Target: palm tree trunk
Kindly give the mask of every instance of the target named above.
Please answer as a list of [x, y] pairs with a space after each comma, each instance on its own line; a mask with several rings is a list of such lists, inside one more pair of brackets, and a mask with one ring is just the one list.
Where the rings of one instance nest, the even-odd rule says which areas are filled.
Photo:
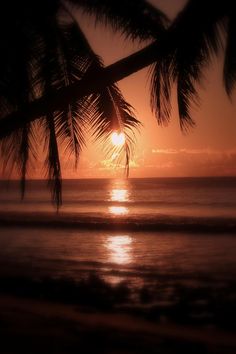
[[97, 92], [103, 88], [128, 76], [146, 67], [156, 61], [159, 47], [158, 43], [154, 42], [143, 49], [100, 70], [95, 72], [88, 72], [83, 79], [76, 82], [66, 87], [56, 90], [49, 95], [43, 96], [28, 104], [21, 110], [10, 114], [0, 120], [0, 139], [1, 139], [7, 136], [15, 130], [24, 126], [28, 123], [36, 120], [50, 112], [60, 110], [66, 107], [71, 101], [71, 99], [79, 99]]

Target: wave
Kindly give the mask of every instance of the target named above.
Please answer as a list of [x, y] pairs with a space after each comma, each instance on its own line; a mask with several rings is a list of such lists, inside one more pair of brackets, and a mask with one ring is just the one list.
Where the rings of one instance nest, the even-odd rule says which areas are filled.
[[[228, 207], [231, 208], [236, 208], [236, 202], [234, 201], [216, 200], [218, 201], [196, 201], [168, 200], [164, 199], [154, 200], [137, 200], [119, 201], [115, 201], [108, 199], [101, 200], [87, 199], [78, 200], [77, 198], [68, 200], [65, 198], [63, 202], [64, 207], [72, 206], [79, 207], [89, 206], [98, 207], [120, 206], [129, 207], [144, 207], [148, 208], [165, 206], [186, 207], [192, 206], [222, 208]], [[42, 199], [30, 198], [23, 200], [25, 201], [15, 199], [15, 197], [9, 198], [0, 198], [0, 203], [4, 205], [20, 205], [20, 206], [31, 205], [35, 206], [40, 205], [52, 205], [48, 200]]]
[[88, 213], [74, 214], [68, 213], [22, 212], [0, 212], [0, 223], [1, 227], [21, 227], [40, 228], [67, 229], [101, 230], [118, 231], [133, 231], [137, 232], [150, 231], [179, 231], [183, 232], [232, 233], [236, 233], [236, 218], [228, 217], [181, 216], [160, 214], [140, 216], [136, 215], [120, 216], [112, 216], [102, 213]]

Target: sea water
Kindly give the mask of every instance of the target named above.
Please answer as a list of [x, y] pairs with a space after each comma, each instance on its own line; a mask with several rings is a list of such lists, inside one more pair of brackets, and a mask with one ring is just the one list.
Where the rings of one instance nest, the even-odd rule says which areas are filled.
[[[67, 180], [63, 182], [63, 204], [58, 213], [51, 203], [50, 196], [44, 181], [30, 181], [25, 199], [21, 201], [19, 197], [18, 182], [1, 182], [0, 211], [0, 277], [26, 276], [35, 279], [46, 278], [51, 279], [71, 279], [76, 282], [95, 274], [112, 286], [123, 283], [133, 291], [129, 301], [137, 305], [142, 303], [135, 295], [147, 290], [149, 294], [149, 305], [167, 300], [176, 305], [180, 298], [180, 293], [194, 292], [193, 300], [204, 304], [204, 313], [211, 311], [217, 297], [221, 298], [223, 304], [220, 311], [227, 311], [236, 298], [236, 178], [155, 178], [157, 179], [91, 180]], [[235, 309], [231, 308], [233, 314]]]

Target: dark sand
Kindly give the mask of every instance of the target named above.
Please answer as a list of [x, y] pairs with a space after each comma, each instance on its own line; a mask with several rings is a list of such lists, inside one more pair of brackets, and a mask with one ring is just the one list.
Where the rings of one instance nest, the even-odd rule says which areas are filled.
[[133, 316], [122, 314], [97, 312], [81, 307], [45, 301], [9, 296], [0, 296], [0, 324], [1, 354], [8, 353], [94, 353], [121, 354], [134, 353], [151, 353], [170, 354], [195, 353], [202, 354], [206, 353], [225, 354], [231, 354], [236, 353], [236, 337], [233, 333], [221, 331], [214, 329], [201, 329], [168, 324], [158, 324]]

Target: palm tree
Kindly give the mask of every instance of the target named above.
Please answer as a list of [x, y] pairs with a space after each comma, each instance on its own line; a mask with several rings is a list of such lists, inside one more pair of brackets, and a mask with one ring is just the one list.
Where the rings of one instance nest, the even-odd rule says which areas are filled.
[[[71, 7], [59, 0], [39, 0], [32, 2], [24, 0], [18, 1], [4, 2], [2, 7], [1, 30], [1, 36], [0, 40], [2, 51], [0, 62], [1, 77], [0, 98], [2, 123], [7, 114], [14, 114], [30, 104], [37, 105], [37, 101], [45, 97], [51, 97], [54, 91], [62, 90], [69, 87], [86, 76], [92, 76], [103, 69], [102, 60], [94, 53], [75, 18]], [[85, 142], [84, 137], [85, 131], [91, 128], [96, 138], [106, 142], [113, 130], [123, 131], [126, 136], [124, 149], [127, 168], [134, 138], [131, 128], [138, 128], [139, 122], [134, 115], [132, 107], [125, 101], [119, 89], [113, 82], [80, 98], [75, 97], [66, 102], [66, 94], [56, 98], [55, 105], [52, 110], [46, 105], [44, 112], [38, 112], [41, 119], [37, 122], [27, 121], [16, 129], [18, 123], [11, 125], [10, 134], [2, 132], [1, 151], [5, 169], [10, 170], [17, 168], [21, 176], [22, 199], [25, 191], [26, 172], [30, 162], [35, 163], [37, 156], [37, 142], [41, 136], [41, 145], [45, 146], [46, 155], [45, 162], [49, 182], [52, 189], [53, 200], [58, 207], [61, 203], [61, 173], [59, 144], [68, 154], [75, 154], [75, 166]], [[125, 25], [127, 33], [132, 36], [147, 37], [148, 27], [144, 30], [137, 25], [138, 21], [148, 22], [144, 13], [140, 18], [140, 7], [131, 22], [123, 10], [115, 20], [119, 28]], [[76, 5], [87, 9], [94, 6], [89, 4], [77, 1]], [[111, 19], [115, 12], [123, 8], [111, 8]], [[140, 1], [143, 10], [149, 6]], [[10, 122], [9, 116], [5, 121]], [[7, 38], [5, 35], [7, 28]]]
[[[117, 1], [101, 0], [72, 0], [65, 2], [58, 0], [36, 0], [33, 4], [28, 0], [24, 0], [20, 2], [12, 1], [2, 6], [2, 11], [0, 43], [4, 54], [0, 60], [1, 79], [0, 94], [1, 109], [0, 132], [2, 151], [6, 167], [17, 165], [22, 177], [22, 197], [25, 189], [25, 178], [29, 161], [37, 158], [35, 149], [38, 130], [43, 132], [43, 140], [47, 150], [46, 161], [49, 180], [52, 184], [53, 199], [59, 206], [61, 202], [61, 173], [58, 143], [69, 153], [74, 153], [77, 159], [84, 144], [84, 131], [92, 127], [97, 138], [107, 140], [113, 129], [124, 130], [127, 137], [125, 149], [127, 165], [133, 142], [132, 128], [138, 128], [139, 122], [133, 114], [132, 108], [124, 99], [115, 82], [148, 65], [153, 64], [153, 70], [151, 88], [151, 103], [159, 124], [168, 124], [171, 110], [170, 101], [171, 87], [176, 83], [181, 128], [185, 130], [194, 125], [189, 112], [191, 102], [198, 99], [195, 84], [200, 80], [204, 66], [208, 63], [213, 53], [217, 54], [223, 43], [222, 36], [227, 32], [224, 72], [224, 82], [227, 93], [231, 94], [236, 77], [235, 17], [233, 6], [230, 0], [219, 1], [213, 6], [211, 1], [191, 0], [173, 22], [169, 22], [165, 15], [144, 0]], [[73, 15], [75, 6], [107, 25], [111, 25], [114, 31], [120, 30], [128, 39], [143, 42], [152, 42], [146, 48], [104, 69], [101, 59], [93, 51]], [[8, 37], [3, 36], [7, 29]]]

